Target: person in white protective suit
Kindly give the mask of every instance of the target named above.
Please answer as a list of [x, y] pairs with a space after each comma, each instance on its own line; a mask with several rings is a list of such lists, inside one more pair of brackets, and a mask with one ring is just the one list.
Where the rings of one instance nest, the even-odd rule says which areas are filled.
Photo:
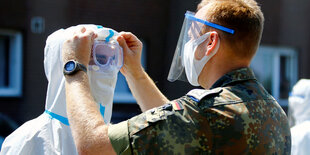
[[293, 88], [293, 90], [289, 98], [289, 113], [290, 123], [292, 127], [291, 129], [292, 147], [291, 154], [294, 155], [309, 155], [310, 153], [310, 80], [308, 79], [301, 79]]
[[[44, 154], [53, 155], [73, 155], [78, 153], [75, 146], [67, 117], [66, 108], [65, 85], [65, 79], [63, 73], [62, 50], [62, 46], [68, 32], [72, 31], [78, 28], [80, 26], [74, 26], [67, 29], [60, 29], [49, 36], [46, 41], [46, 45], [44, 51], [44, 67], [46, 76], [48, 80], [48, 84], [46, 100], [45, 112], [38, 117], [25, 123], [6, 138], [2, 146], [0, 155], [40, 155]], [[97, 37], [93, 46], [91, 62], [89, 63], [87, 72], [89, 77], [91, 92], [100, 109], [100, 113], [104, 118], [105, 123], [109, 123], [112, 115], [112, 106], [114, 91], [117, 79], [118, 72], [123, 62], [122, 53], [122, 49], [115, 40], [118, 34], [117, 32], [111, 29], [100, 26], [92, 25], [82, 25], [85, 27], [91, 28], [97, 33]]]

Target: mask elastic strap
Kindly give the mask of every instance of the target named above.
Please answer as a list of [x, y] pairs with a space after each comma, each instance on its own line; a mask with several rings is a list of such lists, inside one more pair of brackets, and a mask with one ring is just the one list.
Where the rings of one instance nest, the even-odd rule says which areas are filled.
[[[214, 50], [211, 55], [207, 56], [205, 55], [201, 58], [203, 59], [197, 60], [196, 61], [195, 56], [193, 60], [195, 62], [194, 64], [197, 64], [195, 65], [194, 65], [197, 73], [198, 75], [199, 76], [202, 70], [204, 65], [216, 54], [219, 48], [220, 43], [220, 39], [219, 38], [216, 46]], [[195, 66], [198, 65], [199, 66], [201, 67], [199, 67]]]
[[197, 43], [196, 47], [197, 46], [198, 46], [206, 40], [210, 35], [210, 33], [205, 33], [205, 34], [196, 39]]

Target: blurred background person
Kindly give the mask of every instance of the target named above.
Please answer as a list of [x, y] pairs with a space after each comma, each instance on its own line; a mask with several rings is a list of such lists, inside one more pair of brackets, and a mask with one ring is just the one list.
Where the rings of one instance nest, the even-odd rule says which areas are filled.
[[292, 149], [291, 151], [292, 155], [308, 155], [310, 152], [310, 80], [308, 79], [301, 79], [293, 88], [292, 92], [289, 98], [289, 119], [291, 127]]

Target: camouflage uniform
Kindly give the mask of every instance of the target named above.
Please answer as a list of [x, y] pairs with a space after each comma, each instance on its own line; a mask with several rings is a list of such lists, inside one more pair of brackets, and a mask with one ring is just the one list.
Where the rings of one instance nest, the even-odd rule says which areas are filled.
[[119, 154], [222, 154], [290, 154], [291, 144], [291, 140], [289, 127], [286, 115], [277, 102], [259, 83], [256, 79], [251, 69], [247, 68], [243, 68], [229, 73], [220, 78], [213, 86], [210, 90], [196, 89], [191, 91], [185, 96], [173, 101], [163, 106], [152, 109], [128, 120], [109, 127], [109, 137], [115, 151]]

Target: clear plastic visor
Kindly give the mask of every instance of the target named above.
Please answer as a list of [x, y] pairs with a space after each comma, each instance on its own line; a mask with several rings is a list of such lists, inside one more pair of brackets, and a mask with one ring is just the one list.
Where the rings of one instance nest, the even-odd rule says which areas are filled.
[[[173, 82], [177, 80], [185, 81], [186, 82], [188, 81], [186, 77], [184, 66], [184, 58], [183, 60], [185, 46], [189, 41], [193, 41], [198, 39], [201, 36], [208, 32], [208, 28], [212, 27], [232, 34], [234, 33], [234, 30], [212, 23], [209, 22], [195, 17], [195, 13], [188, 11], [187, 11], [185, 15], [185, 17], [181, 31], [177, 45], [175, 52], [170, 69], [168, 76], [168, 81]], [[196, 45], [198, 46], [202, 45], [201, 43], [200, 45]], [[191, 51], [194, 52], [196, 51]]]

